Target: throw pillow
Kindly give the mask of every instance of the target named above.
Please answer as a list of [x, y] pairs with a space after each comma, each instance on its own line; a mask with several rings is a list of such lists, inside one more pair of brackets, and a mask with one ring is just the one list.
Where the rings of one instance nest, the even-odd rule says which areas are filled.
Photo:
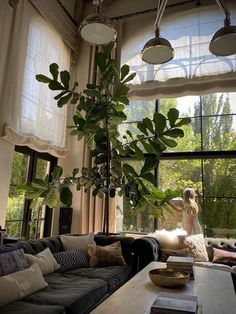
[[189, 250], [189, 256], [193, 258], [195, 262], [205, 262], [209, 261], [208, 255], [206, 250], [205, 241], [203, 235], [204, 234], [195, 234], [197, 235], [183, 236], [179, 236], [180, 246], [182, 248], [188, 248]]
[[86, 235], [79, 236], [75, 236], [61, 235], [61, 240], [63, 245], [64, 251], [70, 251], [78, 249], [82, 249], [86, 251], [87, 251], [89, 243], [90, 244], [95, 244], [94, 240], [94, 236], [95, 234], [93, 232]]
[[181, 235], [187, 235], [187, 232], [181, 228], [176, 228], [176, 229], [169, 231], [165, 230], [167, 229], [157, 230], [153, 233], [148, 234], [148, 236], [155, 237], [158, 241], [160, 245], [161, 248], [168, 249], [174, 249], [172, 250], [180, 249], [178, 236]]
[[57, 270], [60, 266], [55, 259], [51, 252], [49, 248], [46, 248], [46, 249], [42, 251], [35, 255], [27, 254], [25, 254], [26, 257], [29, 264], [31, 265], [35, 263], [37, 263], [43, 275], [45, 275], [53, 272]]
[[80, 249], [77, 250], [60, 252], [52, 254], [55, 258], [58, 264], [60, 264], [59, 272], [64, 272], [70, 270], [77, 269], [75, 268], [89, 267], [89, 266], [86, 254], [85, 254], [84, 250]]
[[226, 250], [215, 248], [213, 246], [213, 263], [219, 263], [231, 265], [236, 265], [236, 252], [234, 252]]
[[21, 299], [25, 297], [30, 294], [31, 294], [48, 286], [43, 277], [40, 269], [37, 263], [33, 265], [26, 269], [6, 275], [7, 276], [0, 277], [0, 285], [1, 289], [0, 298], [0, 307], [10, 303]]
[[162, 262], [166, 262], [167, 258], [170, 256], [181, 256], [185, 257], [189, 256], [189, 250], [188, 248], [184, 248], [184, 249], [175, 250], [167, 249], [161, 249], [160, 252], [160, 261]]
[[88, 250], [88, 254], [90, 258], [89, 263], [91, 268], [92, 267], [101, 267], [110, 266], [121, 265], [125, 265], [125, 261], [122, 254], [121, 245], [120, 241], [118, 241], [110, 245], [104, 246], [89, 245]]
[[1, 253], [0, 254], [0, 276], [2, 276], [22, 270], [28, 267], [28, 265], [23, 249], [18, 249], [12, 250], [12, 249], [9, 251], [4, 251]]

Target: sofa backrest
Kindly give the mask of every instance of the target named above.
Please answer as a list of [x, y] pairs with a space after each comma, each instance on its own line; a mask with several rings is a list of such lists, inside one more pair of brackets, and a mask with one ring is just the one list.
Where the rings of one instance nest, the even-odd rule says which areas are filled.
[[55, 237], [51, 237], [35, 240], [22, 241], [15, 243], [10, 243], [5, 245], [5, 247], [10, 247], [12, 248], [19, 247], [23, 248], [25, 253], [34, 255], [38, 253], [48, 247], [49, 247], [52, 252], [52, 253], [56, 253], [60, 251], [63, 251], [63, 248], [62, 243], [59, 236]]
[[235, 251], [236, 253], [236, 239], [218, 238], [205, 237], [205, 243], [208, 255], [210, 261], [212, 261], [213, 257], [213, 251], [212, 247], [222, 249], [233, 251]]

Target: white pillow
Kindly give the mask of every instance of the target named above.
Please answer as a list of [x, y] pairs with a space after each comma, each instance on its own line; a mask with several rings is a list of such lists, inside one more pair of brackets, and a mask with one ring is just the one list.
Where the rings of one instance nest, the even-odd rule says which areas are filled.
[[27, 261], [30, 265], [37, 263], [43, 275], [45, 275], [53, 272], [57, 270], [60, 266], [55, 259], [51, 252], [49, 248], [46, 248], [46, 249], [42, 251], [35, 255], [27, 254], [25, 254]]
[[193, 257], [194, 261], [197, 262], [208, 262], [209, 260], [208, 255], [206, 250], [205, 241], [203, 235], [204, 234], [194, 234], [196, 235], [183, 236], [179, 236], [179, 239], [181, 248], [188, 248], [189, 250], [189, 256]]
[[148, 236], [154, 237], [159, 241], [160, 245], [161, 248], [166, 249], [180, 249], [179, 240], [178, 236], [181, 235], [187, 235], [187, 233], [184, 229], [180, 228], [176, 228], [176, 229], [169, 231], [165, 230], [167, 229], [157, 230], [153, 233], [148, 234]]
[[85, 251], [87, 251], [88, 247], [88, 245], [92, 244], [96, 244], [94, 240], [94, 232], [93, 232], [86, 235], [79, 236], [75, 236], [61, 235], [61, 240], [65, 251], [69, 251], [78, 249], [82, 249]]
[[44, 279], [41, 271], [37, 263], [23, 270], [0, 277], [0, 285], [1, 289], [0, 298], [0, 306], [3, 306], [15, 301], [19, 300], [31, 294], [48, 286], [48, 283]]

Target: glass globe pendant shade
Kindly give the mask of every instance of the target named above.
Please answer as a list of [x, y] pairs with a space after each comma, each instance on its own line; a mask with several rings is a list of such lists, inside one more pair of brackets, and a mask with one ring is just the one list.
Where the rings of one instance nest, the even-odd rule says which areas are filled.
[[156, 36], [148, 41], [144, 46], [143, 50], [141, 52], [141, 57], [144, 62], [151, 64], [162, 64], [167, 62], [173, 59], [174, 55], [174, 50], [168, 40], [159, 37], [159, 30], [156, 31]]
[[228, 25], [218, 30], [213, 36], [209, 46], [209, 49], [211, 53], [217, 56], [228, 56], [236, 53], [236, 26], [232, 26]]
[[90, 15], [84, 19], [80, 25], [79, 29], [79, 33], [80, 35], [83, 39], [84, 40], [90, 44], [95, 45], [105, 45], [116, 40], [117, 34], [117, 33], [110, 18], [100, 13], [96, 13], [91, 15]]

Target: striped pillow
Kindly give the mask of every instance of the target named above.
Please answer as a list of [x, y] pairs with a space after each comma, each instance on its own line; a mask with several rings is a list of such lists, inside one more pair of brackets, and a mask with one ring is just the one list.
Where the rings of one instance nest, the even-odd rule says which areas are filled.
[[22, 248], [20, 249], [11, 250], [0, 253], [0, 276], [4, 276], [8, 274], [16, 272], [24, 269], [28, 267], [29, 266], [25, 256], [24, 253], [24, 252]]

